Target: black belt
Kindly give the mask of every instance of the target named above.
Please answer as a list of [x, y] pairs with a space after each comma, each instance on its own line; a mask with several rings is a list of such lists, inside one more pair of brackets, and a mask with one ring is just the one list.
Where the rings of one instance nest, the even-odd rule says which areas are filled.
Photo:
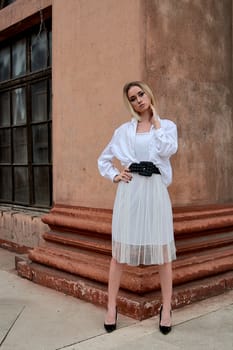
[[156, 165], [151, 162], [146, 161], [142, 161], [139, 163], [132, 163], [129, 167], [130, 172], [134, 173], [138, 173], [139, 175], [146, 176], [152, 176], [152, 174], [160, 174], [160, 172]]

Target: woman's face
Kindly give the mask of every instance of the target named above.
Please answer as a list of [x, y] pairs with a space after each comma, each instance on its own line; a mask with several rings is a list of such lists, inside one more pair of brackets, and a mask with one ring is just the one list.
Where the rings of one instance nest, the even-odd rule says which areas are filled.
[[151, 104], [151, 100], [145, 92], [138, 86], [132, 86], [128, 91], [128, 98], [134, 110], [139, 114], [143, 113], [144, 112], [149, 109]]

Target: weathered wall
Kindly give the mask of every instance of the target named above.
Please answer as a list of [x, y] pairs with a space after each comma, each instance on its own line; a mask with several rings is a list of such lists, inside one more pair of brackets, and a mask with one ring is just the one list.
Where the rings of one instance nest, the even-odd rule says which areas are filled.
[[177, 123], [179, 131], [179, 153], [173, 158], [174, 172], [174, 182], [170, 189], [174, 205], [217, 203], [233, 202], [233, 190], [232, 181], [233, 171], [232, 92], [232, 43], [231, 39], [232, 29], [232, 0], [221, 1], [215, 0], [202, 1], [182, 0], [178, 2], [174, 0], [147, 0], [147, 31], [146, 38], [147, 76], [149, 81], [157, 92], [161, 115], [172, 119]]
[[53, 164], [54, 202], [59, 204], [103, 208], [111, 208], [116, 187], [106, 180], [101, 178], [97, 169], [97, 159], [116, 127], [130, 118], [122, 102], [122, 86], [127, 81], [137, 79], [145, 79], [153, 86], [158, 96], [161, 116], [171, 118], [177, 123], [179, 131], [179, 153], [172, 159], [174, 170], [174, 182], [170, 189], [173, 205], [224, 203], [233, 201], [232, 175], [233, 171], [232, 151], [233, 147], [232, 134], [232, 0], [214, 0], [203, 1], [179, 0], [179, 7], [176, 0], [101, 0], [68, 0], [65, 5], [63, 0], [51, 0], [31, 1], [19, 0], [1, 11], [0, 31], [37, 12], [42, 7], [53, 5]]
[[173, 205], [221, 203], [231, 202], [233, 198], [232, 176], [233, 172], [232, 151], [233, 147], [232, 132], [232, 45], [231, 41], [232, 23], [232, 0], [221, 1], [215, 0], [201, 1], [181, 0], [177, 7], [177, 1], [163, 0], [132, 0], [122, 1], [106, 0], [99, 2], [93, 1], [71, 0], [67, 2], [64, 15], [63, 0], [58, 0], [53, 3], [53, 69], [54, 115], [53, 122], [54, 144], [54, 199], [56, 203], [107, 208], [112, 206], [115, 188], [111, 183], [100, 178], [96, 166], [96, 160], [102, 149], [110, 138], [115, 127], [128, 119], [128, 114], [122, 103], [121, 90], [124, 82], [133, 79], [146, 79], [153, 87], [157, 94], [160, 108], [160, 116], [172, 119], [177, 123], [179, 132], [179, 151], [172, 161], [174, 169], [174, 182], [170, 189]]
[[0, 210], [0, 246], [12, 247], [12, 244], [8, 244], [3, 242], [10, 242], [16, 245], [20, 250], [20, 247], [34, 247], [38, 246], [42, 239], [40, 235], [48, 230], [48, 226], [41, 222], [41, 213], [24, 210], [24, 211], [1, 207]]
[[126, 80], [141, 79], [144, 66], [144, 38], [143, 8], [140, 0], [104, 0], [100, 1], [88, 0], [69, 0], [64, 4], [64, 0], [55, 0], [53, 4], [53, 150], [53, 163], [54, 199], [55, 203], [90, 207], [111, 208], [115, 189], [110, 181], [101, 178], [97, 169], [97, 158], [109, 140], [115, 128], [129, 118], [122, 101], [122, 87]]
[[29, 0], [31, 1], [25, 0], [17, 0], [17, 1], [6, 7], [1, 10], [0, 15], [0, 32], [16, 24], [18, 24], [18, 28], [20, 31], [20, 27], [21, 21], [31, 16], [36, 13], [38, 13], [38, 20], [40, 19], [40, 15], [38, 11], [52, 5], [52, 0]]

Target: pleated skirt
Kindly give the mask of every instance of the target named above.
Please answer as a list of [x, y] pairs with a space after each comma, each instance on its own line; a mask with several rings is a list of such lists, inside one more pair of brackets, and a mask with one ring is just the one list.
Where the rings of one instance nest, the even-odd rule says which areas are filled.
[[176, 258], [176, 251], [174, 239], [173, 221], [171, 204], [169, 195], [166, 187], [161, 180], [161, 175], [153, 174], [150, 178], [133, 173], [133, 178], [129, 184], [122, 181], [118, 184], [113, 210], [112, 227], [112, 255], [118, 262], [136, 266], [139, 265], [145, 265], [162, 264], [170, 262]]

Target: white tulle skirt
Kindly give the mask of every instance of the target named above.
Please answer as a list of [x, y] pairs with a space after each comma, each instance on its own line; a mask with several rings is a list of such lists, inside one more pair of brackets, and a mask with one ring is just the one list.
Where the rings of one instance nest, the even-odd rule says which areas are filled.
[[129, 183], [120, 182], [117, 191], [113, 210], [112, 229], [112, 255], [118, 262], [133, 265], [142, 265], [163, 264], [176, 259], [176, 250], [175, 246], [171, 203], [167, 189], [163, 183], [160, 175], [155, 174], [150, 177], [141, 176], [137, 174], [133, 174], [133, 180]]

